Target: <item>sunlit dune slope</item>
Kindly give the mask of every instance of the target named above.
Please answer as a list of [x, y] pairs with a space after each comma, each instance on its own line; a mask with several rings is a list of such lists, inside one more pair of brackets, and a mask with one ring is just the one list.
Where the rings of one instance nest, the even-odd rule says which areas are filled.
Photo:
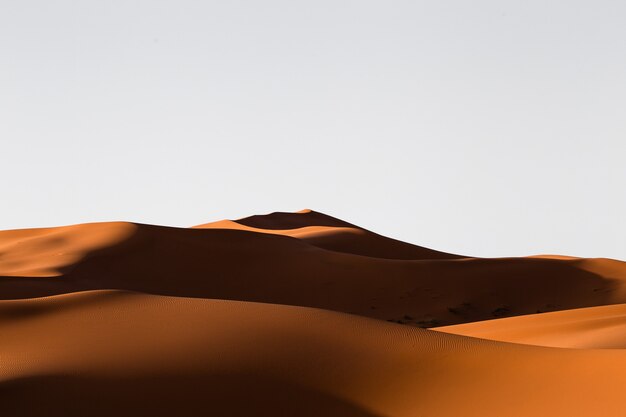
[[114, 247], [128, 239], [136, 232], [137, 226], [131, 223], [118, 222], [100, 223], [84, 224], [61, 227], [0, 231], [0, 276], [19, 276], [42, 277], [59, 275], [91, 253]]
[[343, 417], [406, 416], [580, 416], [624, 416], [623, 387], [626, 382], [626, 350], [570, 350], [519, 345], [468, 338], [322, 310], [231, 301], [170, 297], [112, 291], [97, 291], [37, 299], [0, 301], [0, 399], [3, 415], [14, 416], [187, 416], [208, 415], [231, 416], [339, 416]]
[[626, 304], [614, 305], [568, 310], [556, 312], [529, 315], [436, 328], [434, 330], [451, 333], [501, 341], [556, 347], [597, 349], [626, 349]]
[[499, 317], [626, 302], [626, 269], [623, 262], [608, 260], [520, 258], [483, 259], [476, 258], [420, 260], [388, 259], [320, 248], [304, 239], [261, 232], [226, 229], [187, 229], [124, 223], [99, 223], [58, 228], [0, 232], [0, 299], [24, 298], [98, 289], [118, 289], [165, 295], [265, 302], [323, 308], [424, 327], [462, 323]]

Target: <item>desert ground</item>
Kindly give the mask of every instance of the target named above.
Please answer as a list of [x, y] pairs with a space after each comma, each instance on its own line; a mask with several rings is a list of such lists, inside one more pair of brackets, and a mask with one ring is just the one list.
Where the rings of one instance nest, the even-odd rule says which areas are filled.
[[557, 255], [499, 258], [476, 258], [434, 250], [395, 240], [310, 209], [294, 213], [275, 213], [181, 228], [118, 222], [0, 231], [0, 416], [304, 416], [354, 417], [488, 416], [625, 416], [626, 356], [626, 263], [617, 260], [579, 258]]

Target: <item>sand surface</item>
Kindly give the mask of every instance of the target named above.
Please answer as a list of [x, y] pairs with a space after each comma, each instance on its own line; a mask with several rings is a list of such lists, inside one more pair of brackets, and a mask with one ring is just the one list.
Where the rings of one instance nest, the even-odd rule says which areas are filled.
[[577, 258], [551, 255], [522, 258], [481, 259], [440, 252], [391, 239], [320, 213], [308, 210], [209, 223], [189, 229], [116, 222], [0, 232], [0, 410], [7, 416], [382, 416], [626, 416], [621, 394], [626, 380], [626, 264], [617, 260]]
[[434, 330], [450, 333], [494, 340], [537, 345], [545, 346], [590, 349], [626, 349], [626, 304], [585, 308], [499, 319], [435, 328]]

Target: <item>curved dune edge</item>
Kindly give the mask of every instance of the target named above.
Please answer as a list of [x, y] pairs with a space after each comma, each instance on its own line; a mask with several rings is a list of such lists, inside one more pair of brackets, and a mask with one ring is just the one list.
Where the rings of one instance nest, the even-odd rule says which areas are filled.
[[626, 350], [575, 350], [535, 347], [482, 340], [409, 327], [333, 312], [306, 308], [231, 301], [169, 297], [114, 291], [96, 291], [42, 298], [0, 302], [0, 402], [8, 416], [102, 416], [119, 415], [184, 416], [207, 415], [240, 416], [312, 415], [337, 416], [517, 416], [540, 415], [563, 416], [623, 416], [622, 388], [626, 382]]
[[102, 222], [50, 228], [42, 228], [0, 231], [0, 275], [7, 276], [40, 277], [48, 277], [61, 275], [65, 271], [92, 253], [116, 246], [127, 240], [136, 233], [137, 225], [126, 222]]
[[[96, 223], [58, 228], [0, 232], [0, 299], [28, 298], [90, 290], [115, 289], [164, 295], [263, 302], [329, 309], [420, 327], [434, 327], [511, 316], [620, 303], [626, 303], [626, 263], [604, 259], [474, 258], [448, 259], [389, 259], [321, 248], [297, 237], [227, 228], [190, 229], [125, 223]], [[293, 233], [306, 231], [313, 227], [346, 229], [346, 223], [318, 213], [312, 220], [328, 223], [322, 226], [309, 226], [309, 216], [297, 221], [281, 213], [266, 220], [264, 216], [256, 216], [254, 224], [274, 228], [286, 218]], [[325, 236], [333, 241], [338, 235], [331, 229]], [[348, 232], [362, 237], [364, 232], [360, 229]]]
[[555, 347], [586, 349], [626, 349], [626, 304], [585, 308], [499, 319], [435, 328], [431, 329], [442, 332], [500, 341]]
[[414, 245], [383, 236], [328, 215], [308, 209], [293, 213], [283, 212], [276, 212], [266, 215], [257, 215], [235, 220], [225, 220], [194, 226], [194, 228], [218, 228], [243, 230], [295, 237], [317, 247], [334, 251], [379, 258], [407, 260], [438, 259], [458, 259], [464, 256], [442, 252], [427, 248]]

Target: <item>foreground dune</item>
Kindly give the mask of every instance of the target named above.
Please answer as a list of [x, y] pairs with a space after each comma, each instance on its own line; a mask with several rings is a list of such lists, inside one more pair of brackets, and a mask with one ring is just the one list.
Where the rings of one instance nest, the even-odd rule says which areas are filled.
[[306, 308], [231, 301], [169, 297], [113, 291], [98, 291], [35, 299], [0, 302], [0, 401], [5, 416], [115, 416], [119, 415], [182, 416], [210, 415], [231, 416], [487, 416], [520, 416], [539, 415], [562, 416], [623, 416], [622, 388], [626, 382], [626, 350], [566, 350], [487, 341], [404, 326], [333, 312]]

